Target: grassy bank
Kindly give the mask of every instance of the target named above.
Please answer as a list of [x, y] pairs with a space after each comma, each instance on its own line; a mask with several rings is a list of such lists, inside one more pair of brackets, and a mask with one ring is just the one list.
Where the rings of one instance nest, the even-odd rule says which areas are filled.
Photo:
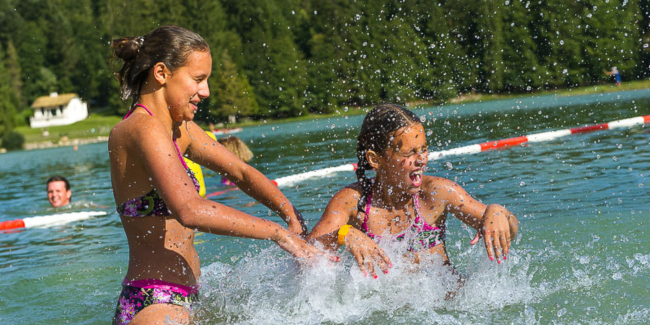
[[[52, 127], [47, 128], [48, 134], [44, 135], [44, 129], [32, 129], [27, 126], [17, 128], [16, 131], [24, 135], [26, 143], [31, 143], [51, 141], [55, 143], [66, 137], [70, 140], [77, 139], [92, 138], [100, 136], [108, 136], [111, 128], [123, 118], [119, 116], [109, 116], [102, 114], [94, 113], [87, 119], [71, 125]], [[624, 82], [620, 87], [616, 87], [614, 83], [609, 84], [590, 86], [568, 89], [562, 89], [523, 93], [481, 94], [471, 94], [461, 95], [448, 101], [442, 105], [499, 100], [546, 95], [565, 96], [574, 96], [621, 91], [640, 90], [650, 89], [650, 80]], [[228, 125], [228, 127], [246, 127], [269, 123], [280, 123], [336, 117], [346, 115], [350, 116], [364, 114], [368, 111], [368, 107], [343, 107], [330, 114], [315, 114], [283, 119], [270, 119], [255, 121], [244, 121]], [[440, 103], [423, 102], [411, 104], [410, 106], [422, 106], [439, 105]]]
[[25, 137], [25, 143], [45, 142], [49, 141], [53, 142], [57, 142], [66, 137], [71, 140], [76, 139], [93, 138], [99, 136], [108, 136], [112, 126], [119, 122], [122, 118], [118, 116], [108, 116], [101, 114], [90, 114], [89, 118], [79, 122], [70, 125], [49, 127], [44, 129], [38, 128], [33, 129], [28, 126], [19, 127], [15, 129]]

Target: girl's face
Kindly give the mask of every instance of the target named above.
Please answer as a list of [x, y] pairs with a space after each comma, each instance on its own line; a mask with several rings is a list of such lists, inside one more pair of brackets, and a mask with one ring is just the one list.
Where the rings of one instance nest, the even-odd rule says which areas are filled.
[[413, 125], [397, 130], [394, 135], [387, 149], [383, 153], [378, 156], [378, 160], [377, 175], [382, 177], [382, 181], [388, 185], [394, 187], [393, 191], [401, 190], [412, 194], [417, 192], [422, 184], [424, 167], [428, 164], [428, 148], [424, 129], [422, 124], [418, 123]]
[[207, 81], [211, 73], [212, 60], [209, 52], [203, 51], [194, 51], [189, 56], [185, 65], [175, 70], [171, 75], [167, 82], [167, 94], [166, 99], [169, 106], [171, 115], [173, 120], [178, 122], [192, 120], [197, 111], [197, 106], [199, 102], [209, 96], [209, 89]]

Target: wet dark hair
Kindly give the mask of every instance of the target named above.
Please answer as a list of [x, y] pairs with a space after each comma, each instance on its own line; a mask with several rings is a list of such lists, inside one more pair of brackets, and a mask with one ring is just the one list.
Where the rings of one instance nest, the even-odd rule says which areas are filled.
[[374, 107], [365, 117], [358, 137], [357, 148], [357, 153], [358, 163], [356, 173], [357, 178], [362, 188], [362, 194], [359, 201], [358, 208], [362, 210], [366, 203], [367, 197], [371, 189], [371, 182], [365, 175], [366, 170], [371, 170], [372, 168], [366, 158], [366, 151], [371, 150], [377, 153], [383, 153], [388, 147], [392, 139], [397, 131], [403, 128], [417, 124], [421, 124], [419, 117], [414, 113], [406, 108], [395, 104], [385, 104]]
[[[46, 189], [47, 191], [47, 187], [51, 182], [62, 181], [66, 184], [65, 185], [66, 191], [69, 191], [71, 188], [69, 182], [65, 177], [56, 175], [49, 178], [46, 183]], [[72, 202], [72, 195], [70, 198], [70, 202]]]
[[158, 28], [141, 37], [125, 37], [113, 40], [111, 46], [114, 58], [118, 58], [124, 61], [122, 68], [115, 74], [120, 83], [123, 101], [133, 97], [133, 105], [138, 101], [142, 84], [146, 78], [148, 70], [152, 68], [156, 63], [161, 62], [172, 72], [185, 64], [190, 54], [195, 51], [202, 51], [209, 52], [209, 45], [201, 36], [194, 32], [179, 26], [167, 25]]
[[62, 181], [66, 184], [65, 185], [66, 190], [70, 190], [70, 185], [68, 181], [65, 177], [59, 176], [53, 176], [49, 178], [46, 183], [46, 186], [50, 184], [51, 182]]

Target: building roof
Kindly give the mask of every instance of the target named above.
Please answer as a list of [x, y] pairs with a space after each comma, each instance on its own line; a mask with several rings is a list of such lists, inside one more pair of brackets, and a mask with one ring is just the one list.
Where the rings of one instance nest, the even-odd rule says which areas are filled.
[[69, 93], [67, 94], [61, 94], [55, 97], [49, 96], [42, 96], [37, 98], [32, 104], [32, 108], [53, 107], [66, 105], [74, 98], [79, 96], [74, 93]]

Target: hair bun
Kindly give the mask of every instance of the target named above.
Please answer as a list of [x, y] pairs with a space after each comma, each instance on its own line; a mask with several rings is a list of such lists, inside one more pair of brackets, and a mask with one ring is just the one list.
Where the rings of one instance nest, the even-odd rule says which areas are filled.
[[144, 42], [143, 37], [124, 37], [112, 41], [111, 46], [116, 57], [117, 57], [125, 61], [130, 61], [134, 59], [138, 54]]

